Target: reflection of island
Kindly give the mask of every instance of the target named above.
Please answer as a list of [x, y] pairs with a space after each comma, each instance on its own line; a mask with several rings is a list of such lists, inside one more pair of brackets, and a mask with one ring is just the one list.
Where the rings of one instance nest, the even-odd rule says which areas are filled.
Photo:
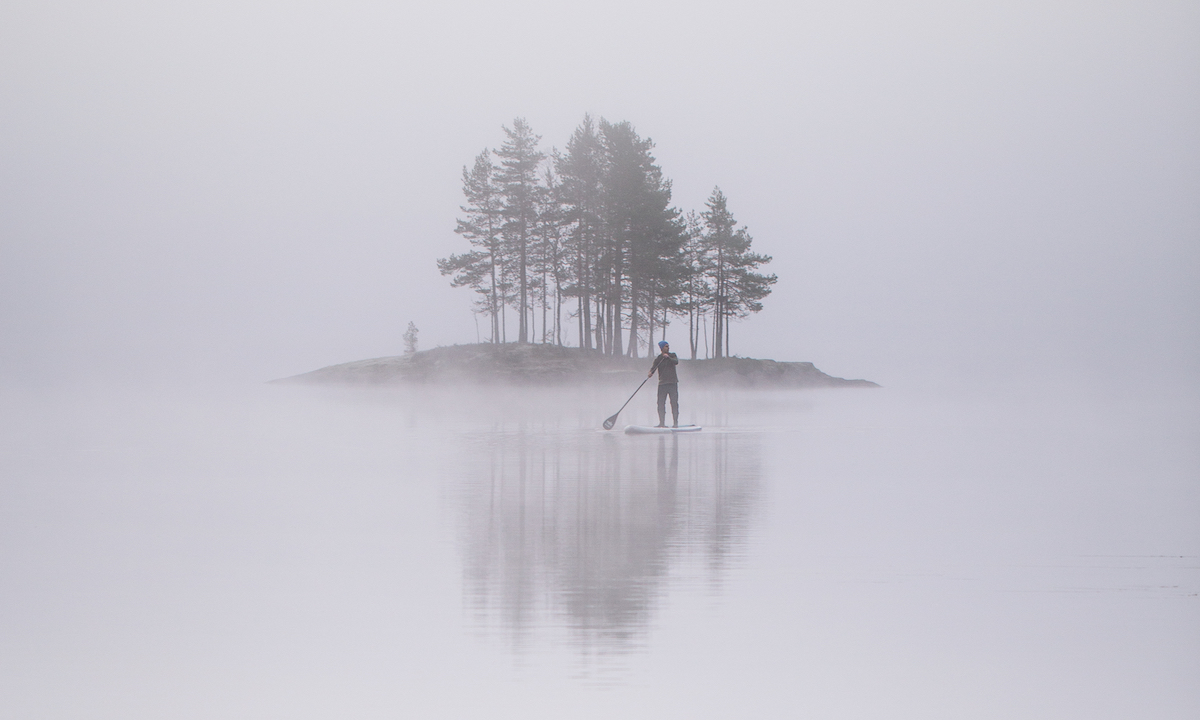
[[537, 631], [568, 632], [568, 641], [587, 651], [619, 651], [635, 644], [649, 624], [652, 613], [669, 577], [685, 576], [693, 561], [709, 581], [718, 584], [728, 560], [745, 540], [759, 486], [758, 444], [752, 436], [719, 434], [634, 438], [593, 433], [566, 435], [517, 432], [485, 436], [472, 457], [462, 496], [466, 602], [482, 626], [504, 630], [519, 647]]

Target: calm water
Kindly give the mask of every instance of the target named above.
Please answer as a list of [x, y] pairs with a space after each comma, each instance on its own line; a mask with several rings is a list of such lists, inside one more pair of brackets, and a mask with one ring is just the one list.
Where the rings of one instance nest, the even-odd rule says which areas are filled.
[[[640, 717], [667, 718], [1200, 718], [1200, 422], [1191, 396], [1062, 391], [931, 398], [893, 390], [683, 394], [683, 420], [706, 425], [703, 433], [679, 437], [629, 436], [597, 428], [625, 397], [616, 391], [360, 391], [271, 386], [198, 392], [7, 391], [0, 417], [0, 708], [18, 718]], [[626, 409], [619, 424], [653, 420], [649, 394]]]

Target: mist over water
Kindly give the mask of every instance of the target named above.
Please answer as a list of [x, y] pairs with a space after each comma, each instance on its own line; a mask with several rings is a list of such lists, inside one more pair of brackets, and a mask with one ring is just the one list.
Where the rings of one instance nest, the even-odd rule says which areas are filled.
[[[1042, 389], [1019, 394], [934, 397], [892, 390], [684, 392], [682, 420], [706, 426], [689, 436], [630, 436], [598, 427], [624, 398], [612, 389], [427, 388], [371, 390], [268, 386], [185, 391], [5, 391], [0, 452], [0, 637], [5, 705], [22, 717], [365, 717], [574, 716], [726, 717], [749, 711], [764, 717], [1190, 717], [1197, 709], [1200, 572], [1198, 417], [1191, 397]], [[653, 399], [642, 396], [623, 413], [620, 424], [652, 420]]]
[[[897, 718], [1194, 719], [1200, 716], [1200, 113], [1200, 3], [1168, 0], [950, 2], [526, 2], [156, 3], [60, 1], [0, 7], [0, 719], [283, 718]], [[440, 275], [435, 261], [468, 248], [458, 233], [464, 164], [504, 141], [501, 126], [525, 117], [546, 151], [563, 148], [585, 114], [634, 126], [671, 182], [672, 205], [700, 211], [716, 185], [779, 277], [761, 312], [731, 325], [733, 355], [810, 363], [833, 376], [878, 381], [882, 390], [700, 391], [681, 369], [682, 421], [705, 429], [682, 437], [626, 437], [620, 427], [657, 421], [648, 386], [606, 434], [599, 426], [634, 389], [568, 381], [558, 389], [485, 386], [338, 388], [262, 384], [326, 366], [402, 353], [410, 322], [424, 350], [486, 339], [469, 292]], [[675, 317], [664, 334], [677, 350], [687, 345], [687, 322]]]

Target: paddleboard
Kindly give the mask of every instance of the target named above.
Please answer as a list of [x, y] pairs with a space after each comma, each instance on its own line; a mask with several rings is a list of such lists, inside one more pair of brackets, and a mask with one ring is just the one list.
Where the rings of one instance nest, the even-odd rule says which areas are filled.
[[675, 428], [669, 427], [663, 428], [651, 426], [645, 426], [629, 425], [624, 428], [625, 434], [666, 434], [690, 432], [699, 432], [703, 427], [696, 425], [685, 425]]

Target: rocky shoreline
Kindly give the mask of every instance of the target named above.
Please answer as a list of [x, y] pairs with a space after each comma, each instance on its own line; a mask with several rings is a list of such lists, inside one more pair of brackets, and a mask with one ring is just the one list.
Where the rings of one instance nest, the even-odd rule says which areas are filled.
[[[468, 383], [498, 383], [522, 385], [578, 384], [583, 382], [628, 383], [644, 376], [651, 360], [608, 356], [597, 351], [547, 345], [519, 344], [472, 344], [441, 347], [408, 355], [374, 358], [335, 365], [271, 382], [280, 383], [376, 385]], [[720, 359], [682, 360], [680, 366], [681, 382], [701, 387], [784, 388], [879, 387], [875, 382], [859, 379], [846, 379], [830, 376], [808, 362], [790, 362], [734, 357]]]

